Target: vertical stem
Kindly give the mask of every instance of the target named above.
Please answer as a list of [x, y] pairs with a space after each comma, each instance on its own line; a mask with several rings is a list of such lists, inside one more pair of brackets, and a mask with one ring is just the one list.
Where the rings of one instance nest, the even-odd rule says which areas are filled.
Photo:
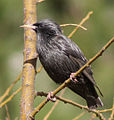
[[[36, 55], [36, 35], [34, 31], [29, 29], [26, 29], [25, 27], [24, 36], [24, 63], [23, 68], [22, 83], [22, 87], [21, 104], [21, 111], [20, 113], [21, 117], [20, 115], [21, 120], [29, 120], [29, 115], [32, 111], [33, 110], [34, 96], [34, 91], [35, 77], [36, 61], [37, 60], [36, 57], [37, 53]], [[24, 24], [31, 24], [35, 23], [37, 18], [36, 15], [36, 0], [24, 0]]]

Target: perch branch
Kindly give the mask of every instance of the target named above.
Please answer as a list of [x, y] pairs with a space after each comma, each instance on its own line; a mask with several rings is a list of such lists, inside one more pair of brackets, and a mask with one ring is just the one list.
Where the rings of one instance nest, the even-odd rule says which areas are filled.
[[[91, 112], [95, 114], [96, 114], [97, 117], [101, 120], [105, 120], [105, 119], [101, 113], [99, 111], [90, 109], [86, 106], [84, 106], [80, 104], [77, 103], [65, 98], [59, 96], [55, 96], [57, 99], [65, 103], [68, 103], [81, 109], [83, 109], [89, 112]], [[48, 93], [41, 92], [37, 92], [38, 97], [39, 96], [43, 96], [47, 97]]]
[[[103, 54], [103, 53], [114, 41], [114, 37], [99, 51], [99, 52], [92, 58], [83, 66], [75, 73], [75, 77], [76, 76], [81, 72], [88, 66], [93, 62], [99, 57]], [[33, 110], [30, 116], [33, 120], [35, 115], [35, 114], [39, 112], [43, 107], [45, 104], [46, 106], [46, 103], [50, 100], [44, 99], [40, 105], [36, 107], [34, 111]], [[70, 78], [68, 79], [62, 84], [54, 91], [53, 92], [53, 96], [54, 96], [60, 91], [64, 88], [65, 88], [66, 85], [70, 82]]]
[[[44, 120], [47, 120], [55, 108], [59, 102], [59, 100], [57, 100], [51, 109], [45, 117]], [[64, 94], [65, 90], [64, 88], [63, 90], [60, 94], [59, 97], [60, 97]]]

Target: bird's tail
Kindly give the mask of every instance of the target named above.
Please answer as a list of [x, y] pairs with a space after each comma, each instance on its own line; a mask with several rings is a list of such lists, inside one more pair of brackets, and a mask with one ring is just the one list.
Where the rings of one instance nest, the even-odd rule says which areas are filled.
[[102, 107], [103, 106], [103, 102], [101, 101], [100, 97], [95, 98], [91, 97], [87, 98], [89, 99], [86, 99], [88, 107], [91, 109], [96, 109], [98, 107]]

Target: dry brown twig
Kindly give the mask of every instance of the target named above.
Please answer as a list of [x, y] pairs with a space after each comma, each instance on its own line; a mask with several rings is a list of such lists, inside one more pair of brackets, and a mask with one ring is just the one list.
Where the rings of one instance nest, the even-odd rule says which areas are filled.
[[5, 107], [7, 115], [6, 120], [10, 120], [10, 115], [8, 110], [8, 106], [6, 104]]
[[[44, 120], [47, 120], [55, 108], [59, 102], [59, 100], [57, 100], [51, 109], [44, 118]], [[60, 97], [64, 94], [65, 90], [66, 89], [63, 89], [59, 96]]]
[[85, 111], [83, 112], [73, 119], [73, 120], [77, 120], [85, 114]]
[[109, 109], [99, 110], [100, 113], [112, 111], [112, 108]]
[[107, 120], [114, 120], [114, 100], [113, 98], [113, 103], [112, 112], [110, 118]]
[[19, 90], [23, 89], [21, 87], [19, 88], [14, 92], [13, 93], [11, 96], [2, 103], [0, 104], [0, 108], [1, 108], [7, 103], [12, 100], [13, 97], [19, 92], [21, 91]]
[[82, 28], [83, 30], [87, 30], [88, 29], [80, 25], [76, 24], [62, 24], [59, 26], [63, 27], [70, 26], [76, 26]]
[[[88, 66], [97, 59], [97, 58], [101, 56], [106, 49], [114, 42], [114, 37], [99, 51], [99, 52], [92, 58], [83, 66], [75, 73], [75, 77], [76, 76], [81, 72]], [[44, 99], [40, 105], [36, 107], [34, 111], [32, 112], [30, 116], [32, 120], [33, 119], [34, 119], [35, 114], [39, 112], [44, 106], [44, 104], [45, 106], [48, 101], [47, 99]], [[60, 91], [70, 82], [70, 78], [68, 79], [62, 84], [54, 91], [53, 92], [53, 96], [54, 96]], [[92, 112], [96, 114], [97, 114], [97, 117], [99, 113], [100, 114], [99, 112], [93, 111]], [[102, 120], [103, 120], [105, 119], [101, 119], [100, 116], [98, 117]]]
[[82, 19], [82, 20], [79, 24], [79, 26], [76, 27], [71, 33], [68, 37], [69, 38], [71, 38], [76, 31], [77, 31], [80, 25], [81, 26], [82, 26], [83, 23], [88, 20], [91, 14], [93, 14], [93, 11], [90, 11], [86, 16], [86, 17]]
[[[23, 88], [19, 87], [21, 88], [17, 88], [19, 89], [13, 93], [12, 94], [12, 95], [8, 97], [5, 101], [0, 104], [0, 108], [1, 108], [6, 104], [12, 100], [14, 96], [18, 94], [21, 90]], [[18, 77], [10, 86], [9, 88], [8, 86], [8, 88], [4, 94], [3, 96], [5, 97], [2, 97], [2, 99], [6, 97], [6, 95], [7, 97], [9, 93], [13, 87], [17, 82], [18, 81], [20, 80], [22, 73], [18, 76]], [[44, 66], [40, 66], [37, 70], [37, 73], [40, 73], [43, 67]]]
[[4, 98], [8, 96], [10, 91], [11, 91], [15, 84], [20, 80], [22, 73], [23, 72], [21, 72], [16, 80], [9, 86], [5, 92], [0, 98], [0, 104], [4, 99]]
[[[55, 96], [56, 98], [57, 99], [65, 103], [67, 103], [77, 107], [81, 109], [83, 109], [89, 112], [91, 112], [95, 114], [100, 120], [105, 120], [104, 116], [99, 112], [100, 111], [90, 109], [86, 106], [84, 106], [75, 102], [73, 102], [73, 101], [59, 96]], [[43, 96], [47, 97], [48, 93], [40, 92], [38, 92], [37, 95], [39, 96]]]

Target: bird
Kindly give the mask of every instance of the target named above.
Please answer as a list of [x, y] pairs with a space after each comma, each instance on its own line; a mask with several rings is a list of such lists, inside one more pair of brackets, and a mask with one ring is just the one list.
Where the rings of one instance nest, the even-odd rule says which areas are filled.
[[[87, 58], [84, 55], [84, 54], [75, 42], [74, 42], [63, 34], [62, 30], [59, 24], [58, 24], [54, 21], [50, 19], [44, 19], [40, 21], [31, 25], [28, 25], [28, 28], [30, 28], [36, 32], [37, 36], [37, 41], [36, 48], [39, 58], [39, 59], [45, 70], [52, 80], [59, 84], [61, 84], [70, 77], [71, 80], [70, 83], [66, 86], [70, 89], [75, 93], [77, 94], [86, 100], [88, 108], [91, 109], [95, 109], [98, 107], [102, 107], [103, 105], [103, 103], [100, 98], [96, 90], [96, 88], [97, 88], [101, 95], [102, 96], [103, 96], [98, 86], [97, 85], [93, 76], [93, 73], [91, 69], [91, 66], [86, 67], [78, 76], [74, 77], [74, 73], [77, 71], [84, 65], [88, 62]], [[24, 27], [27, 27], [27, 25], [24, 25]]]

